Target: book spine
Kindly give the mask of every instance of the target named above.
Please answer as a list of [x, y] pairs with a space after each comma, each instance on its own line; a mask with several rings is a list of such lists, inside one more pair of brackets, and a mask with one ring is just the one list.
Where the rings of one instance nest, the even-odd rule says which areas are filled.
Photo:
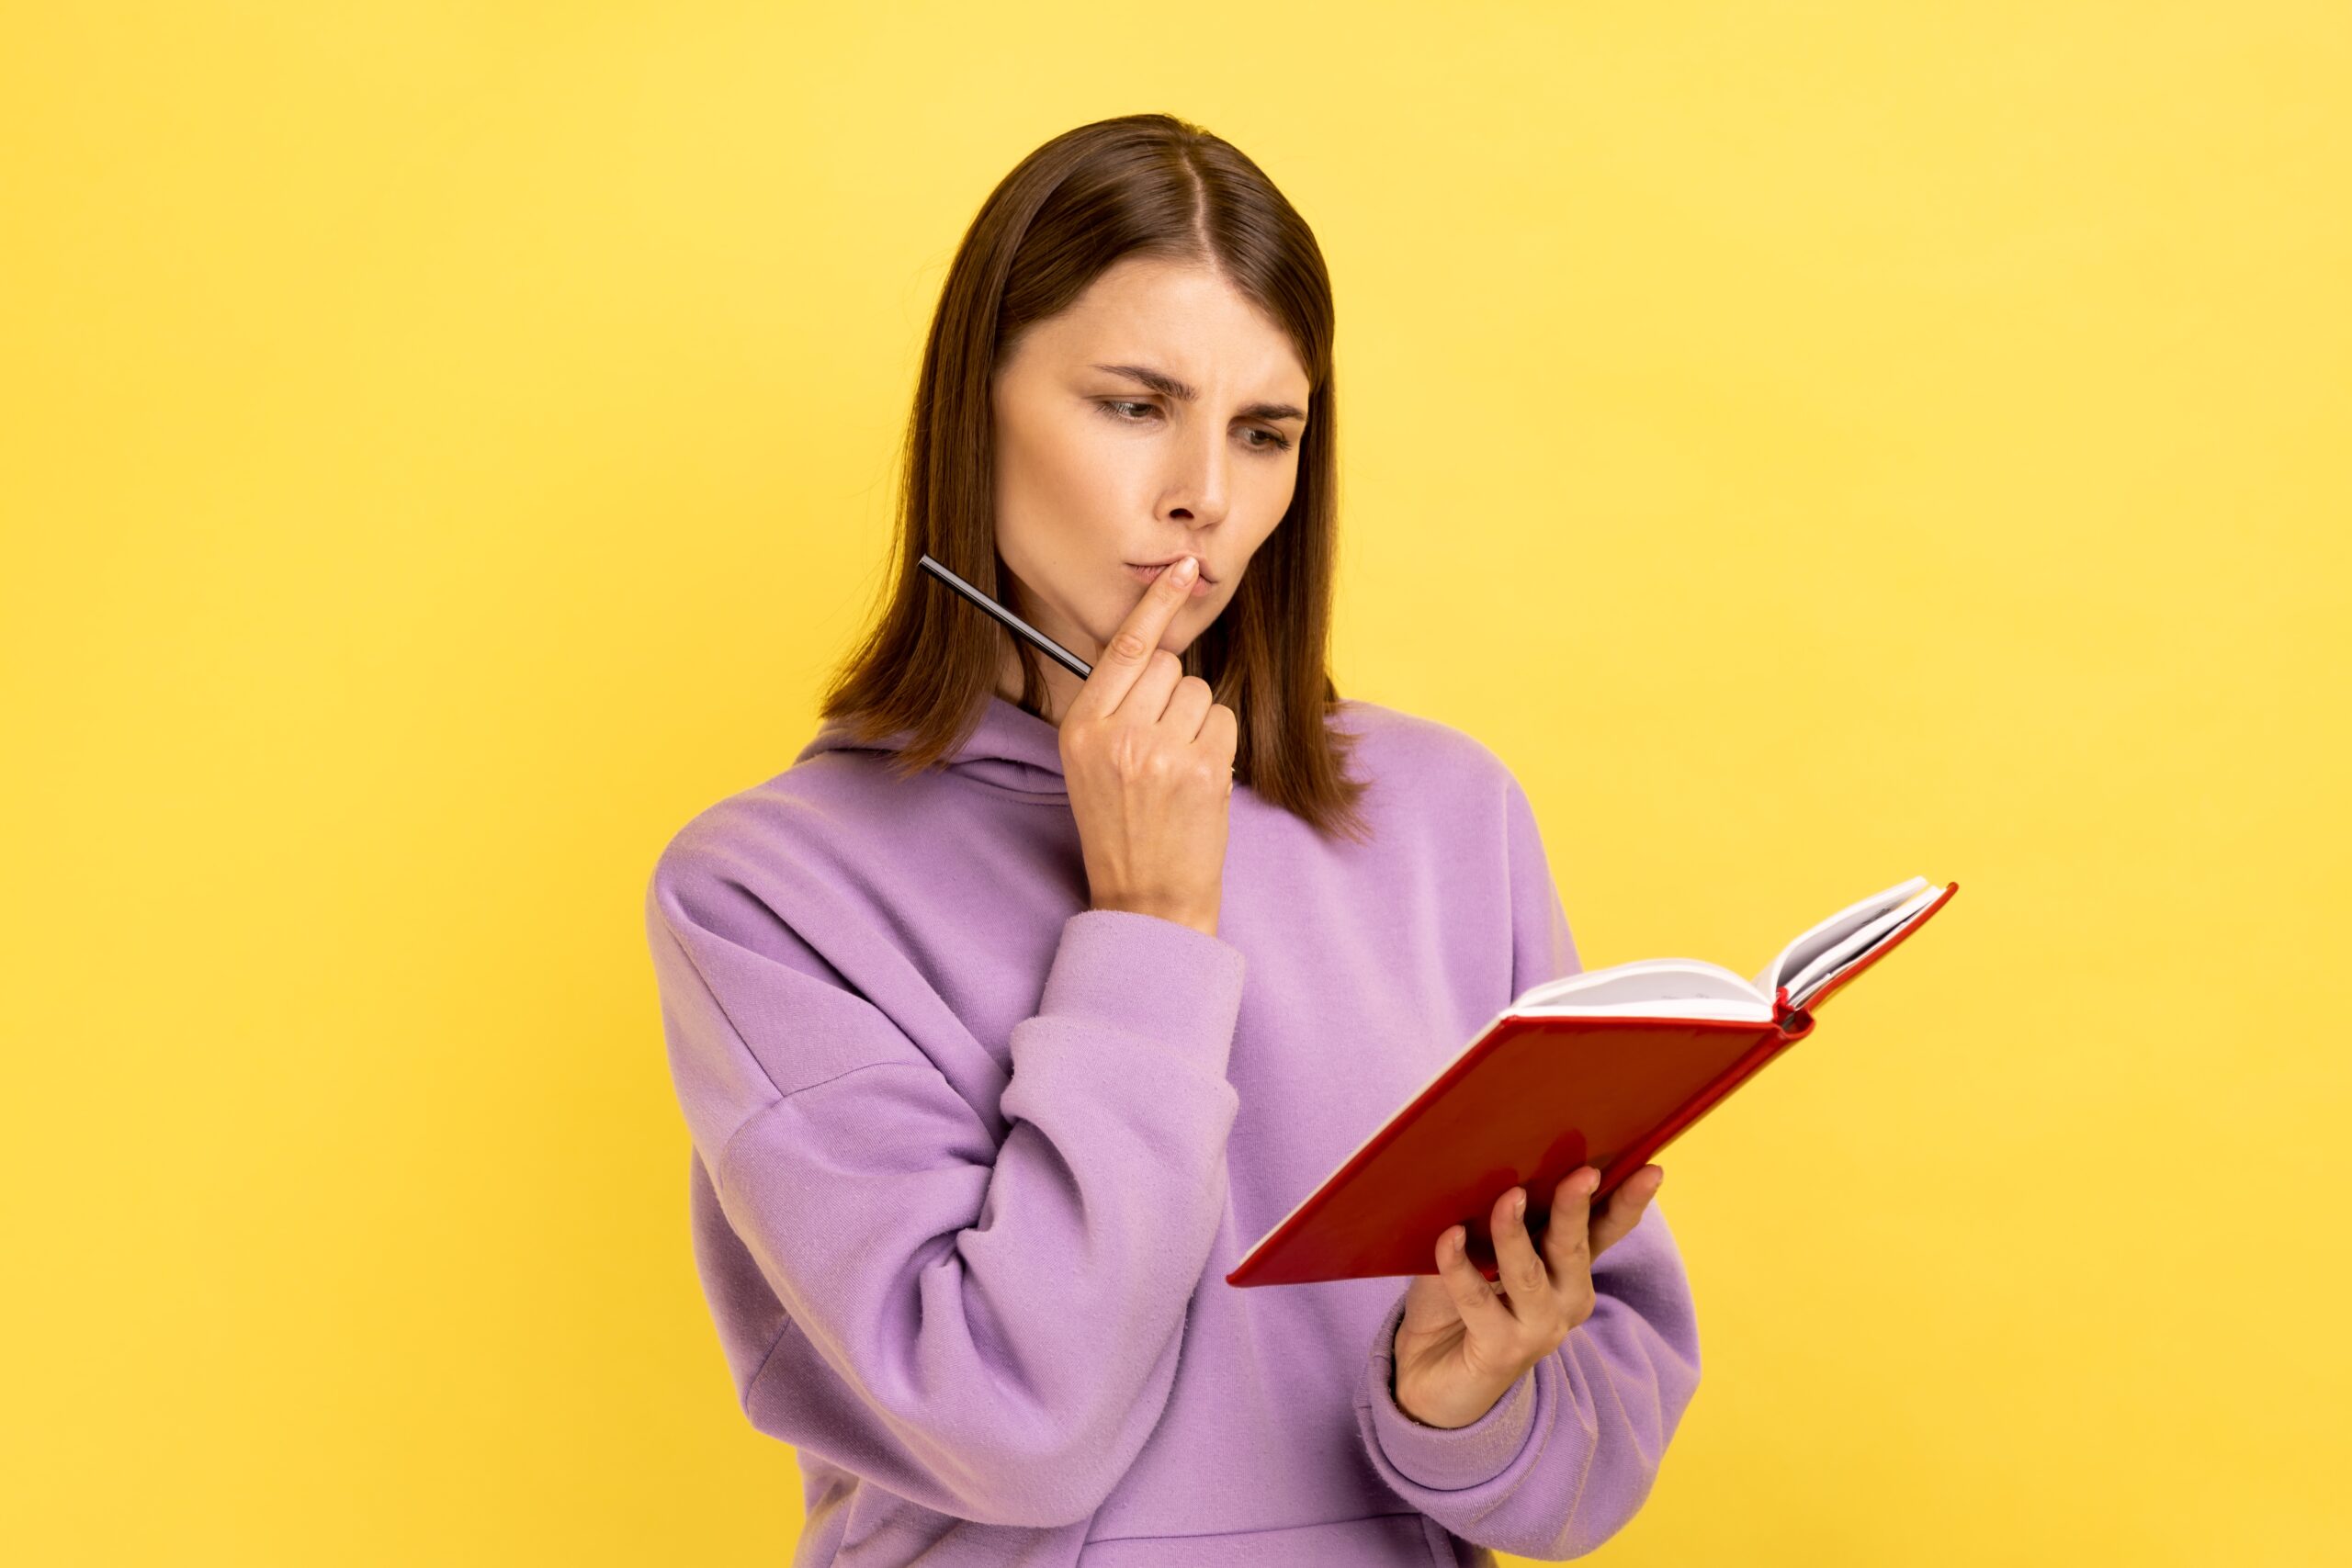
[[1776, 987], [1773, 1007], [1775, 1021], [1785, 1043], [1792, 1043], [1809, 1033], [1815, 1025], [1813, 1015], [1807, 1010], [1794, 1007], [1791, 1002], [1788, 987], [1783, 984]]

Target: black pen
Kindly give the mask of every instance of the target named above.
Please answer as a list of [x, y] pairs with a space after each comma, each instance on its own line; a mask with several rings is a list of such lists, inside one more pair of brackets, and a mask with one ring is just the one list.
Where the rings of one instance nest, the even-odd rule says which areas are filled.
[[918, 563], [951, 588], [985, 611], [1082, 680], [1091, 676], [1091, 666], [1032, 626], [986, 593], [956, 575], [925, 553]]

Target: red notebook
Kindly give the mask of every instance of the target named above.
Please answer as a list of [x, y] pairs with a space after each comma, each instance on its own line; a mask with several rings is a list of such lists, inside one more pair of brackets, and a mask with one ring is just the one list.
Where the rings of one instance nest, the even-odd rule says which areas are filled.
[[1521, 994], [1252, 1247], [1225, 1278], [1233, 1286], [1258, 1286], [1435, 1272], [1435, 1241], [1453, 1223], [1468, 1224], [1468, 1257], [1490, 1281], [1498, 1276], [1486, 1219], [1500, 1194], [1521, 1183], [1530, 1189], [1526, 1224], [1540, 1238], [1552, 1189], [1572, 1170], [1590, 1163], [1603, 1173], [1593, 1206], [1790, 1046], [1812, 1032], [1819, 1006], [1910, 936], [1958, 890], [1914, 877], [1841, 910], [1795, 939], [1752, 980], [1698, 959], [1650, 959], [1562, 977]]

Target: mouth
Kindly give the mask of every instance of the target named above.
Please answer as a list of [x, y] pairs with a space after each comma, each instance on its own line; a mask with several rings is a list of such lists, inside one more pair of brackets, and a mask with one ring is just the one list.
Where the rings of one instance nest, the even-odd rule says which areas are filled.
[[[1144, 574], [1147, 581], [1157, 575], [1159, 571], [1186, 558], [1182, 553], [1156, 562], [1125, 563], [1131, 570]], [[1218, 580], [1209, 573], [1204, 561], [1194, 556], [1194, 559], [1199, 562], [1199, 574], [1195, 582], [1214, 585]]]

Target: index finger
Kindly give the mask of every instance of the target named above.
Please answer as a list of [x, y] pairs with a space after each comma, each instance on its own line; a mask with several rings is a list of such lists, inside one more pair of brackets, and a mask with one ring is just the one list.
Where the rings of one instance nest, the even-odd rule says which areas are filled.
[[1466, 1254], [1467, 1226], [1457, 1225], [1442, 1234], [1436, 1250], [1437, 1269], [1450, 1300], [1464, 1324], [1476, 1329], [1487, 1339], [1503, 1337], [1514, 1325], [1514, 1314]]
[[1159, 574], [1125, 618], [1071, 705], [1070, 713], [1107, 713], [1116, 708], [1142, 672], [1175, 613], [1188, 601], [1200, 564], [1197, 558], [1189, 555]]

